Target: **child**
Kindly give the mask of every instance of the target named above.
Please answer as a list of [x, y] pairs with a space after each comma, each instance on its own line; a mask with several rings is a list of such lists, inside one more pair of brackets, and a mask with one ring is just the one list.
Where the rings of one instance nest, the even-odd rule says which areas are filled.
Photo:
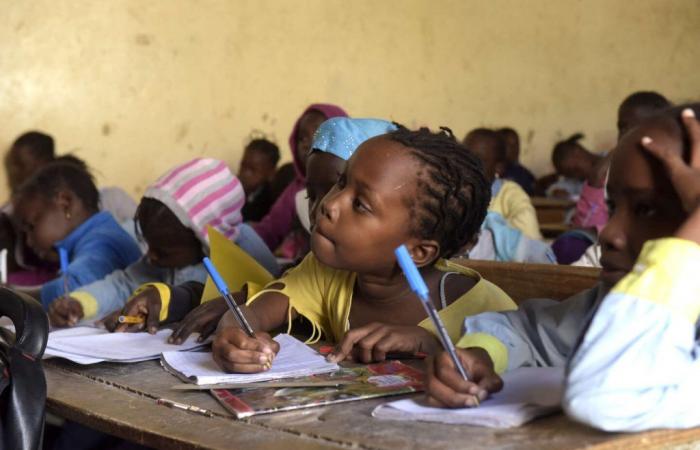
[[148, 246], [147, 254], [124, 270], [116, 271], [103, 279], [70, 293], [70, 297], [57, 302], [50, 312], [51, 322], [58, 326], [71, 326], [82, 320], [97, 318], [122, 307], [133, 293], [151, 299], [155, 299], [164, 306], [162, 313], [167, 318], [170, 293], [169, 285], [178, 285], [193, 281], [203, 284], [208, 274], [200, 262], [208, 250], [207, 226], [212, 227], [234, 241], [269, 270], [276, 271], [276, 262], [264, 244], [248, 226], [241, 224], [240, 210], [244, 202], [244, 193], [239, 181], [232, 174], [224, 162], [208, 158], [198, 158], [176, 167], [167, 172], [147, 189], [136, 213], [136, 219], [142, 236]]
[[253, 226], [255, 230], [268, 246], [271, 251], [275, 251], [287, 236], [292, 232], [295, 221], [295, 205], [294, 201], [296, 193], [304, 188], [305, 172], [305, 159], [309, 151], [313, 136], [320, 124], [331, 117], [347, 117], [346, 113], [338, 106], [327, 104], [312, 104], [304, 112], [297, 121], [289, 138], [289, 142], [296, 172], [296, 179], [289, 185], [285, 189], [264, 218]]
[[280, 157], [278, 147], [273, 143], [265, 139], [253, 139], [246, 147], [239, 168], [238, 177], [246, 194], [246, 202], [242, 210], [243, 220], [247, 222], [256, 222], [262, 219], [268, 212], [275, 200], [273, 196], [271, 183], [275, 176], [277, 163]]
[[[646, 242], [633, 269], [603, 300], [569, 364], [563, 404], [568, 414], [580, 421], [607, 431], [637, 431], [654, 428], [686, 428], [700, 426], [700, 411], [697, 406], [699, 386], [697, 376], [700, 372], [699, 350], [700, 304], [698, 296], [697, 269], [700, 258], [700, 138], [700, 124], [695, 117], [700, 111], [700, 103], [676, 109], [659, 120], [644, 122], [643, 133], [628, 132], [650, 153], [658, 160], [647, 164], [647, 177], [661, 162], [668, 177], [656, 187], [665, 196], [658, 204], [648, 203], [644, 215], [663, 215], [663, 211], [673, 211], [682, 224], [679, 228], [665, 227], [663, 236], [673, 236]], [[636, 159], [649, 158], [643, 150], [634, 149]], [[648, 192], [636, 195], [652, 198], [657, 195]], [[625, 204], [615, 202], [615, 208], [628, 208]], [[682, 125], [677, 122], [682, 108]], [[621, 225], [611, 223], [609, 227]]]
[[[306, 200], [310, 205], [310, 210], [314, 211], [320, 201], [333, 186], [344, 171], [346, 161], [361, 143], [372, 137], [394, 130], [395, 126], [389, 122], [377, 119], [363, 119], [333, 118], [323, 123], [316, 132], [310, 155], [306, 159], [306, 183], [308, 195]], [[228, 309], [224, 299], [220, 298], [201, 304], [185, 317], [177, 326], [170, 339], [170, 343], [181, 344], [192, 332], [200, 332], [199, 340], [204, 340], [213, 332], [221, 317]], [[130, 301], [120, 313], [130, 315], [137, 313], [151, 316], [150, 320], [153, 324], [158, 321], [157, 312], [150, 305], [146, 305], [143, 300], [134, 299]], [[201, 295], [190, 286], [171, 299], [171, 305], [176, 301], [182, 304], [181, 311], [200, 302]], [[130, 329], [123, 327], [116, 331], [137, 331], [137, 326]]]
[[74, 164], [56, 162], [45, 165], [31, 177], [14, 190], [13, 201], [14, 213], [26, 237], [26, 242], [42, 260], [57, 260], [56, 249], [63, 248], [68, 252], [69, 264], [66, 271], [58, 278], [43, 285], [39, 292], [34, 292], [46, 309], [56, 299], [70, 291], [102, 278], [113, 271], [125, 267], [138, 259], [141, 253], [135, 241], [125, 232], [108, 212], [99, 212], [98, 205], [99, 196], [91, 175]]
[[[669, 110], [658, 116], [645, 121], [624, 135], [613, 153], [608, 184], [611, 215], [609, 222], [600, 235], [603, 268], [597, 285], [562, 302], [544, 299], [532, 300], [522, 303], [517, 311], [502, 313], [487, 313], [465, 319], [464, 328], [466, 333], [460, 342], [460, 358], [472, 377], [469, 383], [457, 378], [453, 365], [445, 354], [439, 354], [429, 372], [427, 389], [430, 402], [437, 405], [458, 407], [475, 405], [473, 394], [483, 400], [490, 393], [500, 389], [502, 382], [497, 373], [523, 366], [564, 366], [574, 350], [591, 317], [603, 298], [616, 283], [632, 270], [645, 242], [672, 235], [686, 219], [687, 215], [670, 181], [663, 173], [661, 165], [644, 153], [639, 144], [645, 135], [662, 144], [678, 148], [687, 146], [677, 124], [678, 110]], [[646, 373], [642, 370], [631, 374], [626, 372], [625, 383]], [[643, 352], [636, 352], [637, 357], [649, 358], [653, 354], [650, 350], [645, 357]], [[658, 316], [650, 316], [639, 323], [658, 320]], [[601, 380], [585, 380], [595, 387]], [[611, 351], [617, 348], [611, 341]]]
[[5, 157], [4, 161], [10, 192], [14, 193], [16, 189], [34, 173], [39, 169], [50, 162], [55, 159], [55, 151], [54, 140], [50, 135], [37, 131], [31, 131], [23, 134], [15, 140]]
[[394, 248], [405, 243], [431, 289], [451, 336], [458, 337], [459, 315], [513, 308], [513, 303], [502, 291], [472, 271], [444, 260], [474, 238], [485, 216], [489, 198], [488, 184], [478, 160], [457, 143], [447, 132], [433, 133], [426, 129], [415, 131], [400, 129], [364, 142], [351, 157], [342, 176], [317, 207], [311, 238], [312, 253], [299, 265], [249, 299], [244, 311], [256, 332], [256, 339], [251, 338], [237, 326], [229, 311], [223, 317], [213, 344], [214, 359], [223, 370], [235, 372], [259, 372], [267, 369], [279, 348], [267, 333], [301, 316], [309, 322], [313, 330], [310, 341], [324, 337], [339, 344], [328, 359], [335, 361], [351, 356], [364, 362], [384, 360], [388, 351], [434, 351], [438, 346], [420, 302], [415, 299], [394, 257]]
[[530, 239], [541, 239], [536, 213], [529, 197], [517, 183], [502, 178], [506, 165], [506, 146], [504, 140], [497, 132], [484, 128], [478, 128], [469, 132], [464, 139], [464, 145], [482, 161], [487, 178], [491, 184], [491, 193], [492, 199], [488, 210], [499, 214], [513, 227], [519, 230]]
[[[599, 266], [595, 255], [600, 252], [598, 248], [592, 248], [588, 249], [591, 243], [590, 237], [594, 240], [608, 221], [608, 211], [605, 202], [605, 175], [609, 169], [610, 153], [584, 183], [571, 222], [572, 226], [581, 229], [585, 229], [589, 237], [579, 238], [575, 236], [561, 236], [553, 245], [560, 264], [588, 265]], [[617, 116], [618, 140], [623, 136], [625, 132], [643, 120], [664, 109], [671, 105], [669, 101], [659, 94], [654, 92], [637, 92], [628, 96], [619, 106]]]
[[507, 164], [503, 176], [507, 179], [511, 180], [519, 184], [528, 195], [532, 196], [534, 192], [535, 177], [530, 171], [519, 162], [520, 146], [520, 141], [518, 133], [512, 128], [506, 127], [497, 130], [506, 144], [506, 156]]

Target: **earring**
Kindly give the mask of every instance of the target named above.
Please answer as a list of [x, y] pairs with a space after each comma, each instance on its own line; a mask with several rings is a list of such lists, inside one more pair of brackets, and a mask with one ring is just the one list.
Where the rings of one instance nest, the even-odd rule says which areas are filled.
[[70, 212], [66, 211], [65, 216], [66, 219], [69, 220], [71, 219], [71, 215]]

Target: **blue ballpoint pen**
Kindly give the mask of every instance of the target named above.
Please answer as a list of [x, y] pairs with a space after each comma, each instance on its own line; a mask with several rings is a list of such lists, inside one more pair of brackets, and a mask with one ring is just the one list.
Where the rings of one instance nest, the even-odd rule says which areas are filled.
[[231, 311], [241, 327], [250, 337], [254, 338], [255, 334], [254, 331], [245, 317], [241, 309], [236, 303], [225, 282], [218, 272], [214, 265], [208, 257], [203, 257], [203, 263], [206, 269], [220, 293], [222, 295]]
[[455, 366], [465, 380], [469, 380], [468, 375], [458, 358], [456, 350], [432, 301], [429, 294], [429, 290], [426, 284], [406, 248], [404, 244], [395, 250], [395, 254], [399, 265], [402, 269], [411, 289], [421, 301], [428, 315], [434, 324], [444, 348], [450, 355]]

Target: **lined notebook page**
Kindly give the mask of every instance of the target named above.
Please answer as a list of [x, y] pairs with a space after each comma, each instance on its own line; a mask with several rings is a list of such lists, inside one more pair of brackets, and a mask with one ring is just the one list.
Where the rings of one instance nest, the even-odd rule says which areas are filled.
[[382, 419], [423, 421], [484, 426], [502, 428], [517, 427], [536, 418], [559, 410], [564, 379], [564, 368], [537, 368], [525, 367], [508, 372], [503, 376], [504, 386], [502, 391], [491, 396], [477, 408], [448, 409], [428, 407], [413, 399], [401, 400], [381, 405], [373, 411], [372, 416]]
[[164, 352], [161, 358], [165, 368], [184, 380], [198, 384], [239, 383], [268, 381], [278, 379], [305, 376], [336, 371], [340, 367], [336, 364], [326, 362], [325, 357], [292, 336], [285, 334], [280, 334], [274, 338], [280, 345], [280, 350], [274, 360], [270, 370], [254, 374], [225, 374], [213, 360], [211, 353], [191, 352]]
[[158, 331], [154, 336], [144, 332], [134, 333], [110, 333], [103, 330], [96, 329], [92, 332], [76, 328], [69, 332], [68, 330], [50, 334], [47, 346], [57, 356], [76, 355], [82, 357], [92, 358], [106, 361], [129, 362], [158, 358], [162, 352], [177, 350], [178, 351], [189, 350], [201, 346], [196, 340], [197, 335], [190, 336], [188, 340], [181, 345], [177, 346], [167, 343], [167, 338], [171, 335], [172, 330], [165, 329]]

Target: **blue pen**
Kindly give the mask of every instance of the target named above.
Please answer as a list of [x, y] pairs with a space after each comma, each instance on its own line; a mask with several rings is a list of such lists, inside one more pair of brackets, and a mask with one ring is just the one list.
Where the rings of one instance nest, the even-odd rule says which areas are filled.
[[429, 290], [427, 286], [406, 248], [404, 244], [395, 250], [396, 258], [413, 292], [417, 295], [434, 325], [445, 349], [450, 355], [457, 369], [465, 380], [469, 380], [468, 375], [458, 358], [455, 348], [433, 303], [429, 295]]
[[220, 293], [222, 295], [231, 311], [241, 327], [251, 338], [255, 338], [255, 334], [254, 331], [245, 317], [241, 309], [236, 303], [225, 282], [218, 272], [214, 265], [208, 257], [203, 257], [203, 263], [206, 269]]
[[68, 257], [68, 253], [66, 249], [62, 247], [58, 247], [59, 258], [60, 264], [60, 270], [62, 275], [63, 281], [63, 291], [64, 297], [67, 297], [69, 293], [68, 276], [67, 274], [69, 261]]

